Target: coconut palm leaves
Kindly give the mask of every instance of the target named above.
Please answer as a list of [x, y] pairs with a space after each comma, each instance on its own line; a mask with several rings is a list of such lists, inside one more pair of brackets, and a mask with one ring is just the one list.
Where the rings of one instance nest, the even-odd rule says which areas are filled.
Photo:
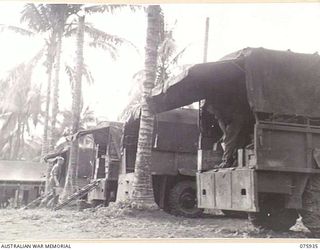
[[[96, 120], [95, 118], [94, 111], [89, 108], [91, 107], [87, 106], [85, 108], [81, 107], [80, 121], [79, 128], [80, 130], [84, 130], [89, 128], [89, 126], [93, 126], [93, 123], [94, 125]], [[61, 114], [63, 118], [59, 127], [59, 133], [62, 137], [66, 131], [70, 131], [70, 133], [68, 133], [70, 136], [72, 125], [72, 111], [68, 110], [65, 110], [61, 112]]]
[[165, 81], [167, 81], [171, 76], [174, 70], [174, 67], [176, 67], [180, 58], [182, 57], [187, 47], [185, 47], [181, 50], [177, 50], [176, 42], [173, 36], [173, 29], [164, 29], [161, 36], [161, 42], [158, 53], [158, 62], [157, 73], [156, 86], [163, 85]]
[[[173, 35], [174, 31], [174, 27], [170, 29], [166, 28], [164, 24], [160, 25], [162, 29], [160, 32], [160, 43], [158, 51], [157, 66], [156, 78], [155, 87], [161, 88], [168, 79], [173, 75], [177, 67], [179, 60], [183, 55], [188, 47], [188, 45], [179, 51], [176, 45], [176, 42]], [[142, 96], [142, 84], [144, 80], [145, 71], [140, 69], [133, 77], [133, 84], [129, 94], [130, 97], [127, 105], [119, 117], [120, 120], [126, 121], [132, 117], [136, 117], [140, 112], [140, 104]]]
[[130, 9], [131, 11], [135, 11], [142, 8], [142, 6], [137, 5], [133, 5], [115, 4], [109, 4], [107, 5], [98, 5], [86, 6], [84, 9], [84, 10], [86, 14], [99, 13], [109, 13], [114, 14], [115, 11], [126, 9]]
[[[70, 67], [72, 66], [66, 64], [65, 67], [65, 72], [67, 75], [69, 79], [69, 81], [71, 85], [71, 90], [72, 88], [73, 90], [76, 77], [76, 70], [74, 67]], [[86, 80], [86, 82], [90, 85], [94, 83], [94, 78], [91, 72], [86, 64], [83, 64], [82, 73]]]
[[[85, 33], [86, 37], [84, 42], [86, 46], [90, 46], [89, 47], [101, 49], [107, 52], [114, 60], [117, 59], [119, 46], [124, 45], [128, 45], [137, 50], [136, 46], [128, 40], [124, 38], [114, 35], [96, 28], [90, 23], [85, 23]], [[72, 27], [75, 25], [71, 25], [65, 35], [67, 37], [69, 37], [76, 34], [76, 27]]]
[[[112, 13], [114, 10], [124, 8], [122, 5], [105, 5], [85, 7], [79, 4], [75, 5], [67, 4], [50, 4], [46, 5], [38, 5], [38, 13], [35, 9], [35, 5], [27, 5], [27, 6], [31, 13], [36, 12], [35, 15], [36, 20], [29, 20], [29, 23], [40, 21], [40, 16], [47, 24], [42, 26], [42, 29], [50, 29], [52, 34], [56, 36], [56, 40], [52, 43], [55, 50], [55, 75], [53, 89], [53, 99], [51, 123], [51, 137], [50, 148], [52, 149], [58, 137], [56, 130], [57, 117], [59, 110], [59, 83], [60, 61], [62, 50], [62, 42], [64, 37], [68, 37], [76, 34], [77, 27], [77, 23], [73, 17], [82, 9], [87, 13], [93, 14], [94, 13], [100, 13], [108, 11]], [[114, 60], [117, 58], [117, 46], [126, 43], [133, 45], [128, 41], [124, 39], [107, 33], [97, 29], [92, 24], [86, 23], [84, 25], [84, 31], [91, 39], [87, 44], [92, 47], [102, 49], [108, 52]], [[93, 79], [86, 69], [84, 69], [85, 76], [90, 83]], [[24, 13], [27, 15], [28, 12]]]
[[48, 13], [48, 8], [44, 5], [42, 4], [38, 6], [38, 7], [34, 4], [29, 3], [24, 5], [24, 9], [22, 10], [21, 15], [20, 22], [23, 23], [27, 23], [29, 28], [35, 32], [37, 33], [42, 32], [48, 31], [51, 28], [50, 25]]
[[40, 90], [41, 86], [34, 85], [32, 78], [32, 74], [34, 66], [41, 57], [44, 51], [40, 51], [32, 60], [27, 63], [22, 63], [9, 72], [8, 76], [0, 81], [1, 96], [0, 107], [0, 157], [6, 159], [19, 159], [22, 157], [21, 153], [25, 143], [25, 136], [26, 132], [30, 134], [30, 123], [37, 124], [40, 112], [41, 100]]
[[[29, 29], [24, 29], [20, 27], [7, 26], [7, 30], [11, 30], [23, 35], [33, 35], [40, 34], [44, 37], [45, 41], [46, 53], [46, 60], [45, 65], [47, 69], [47, 92], [46, 101], [44, 129], [42, 151], [43, 155], [47, 153], [49, 145], [48, 142], [49, 113], [50, 106], [51, 86], [53, 67], [56, 54], [57, 40], [57, 28], [61, 22], [61, 18], [57, 18], [58, 14], [63, 16], [63, 13], [58, 13], [59, 8], [58, 5], [45, 5], [41, 4], [37, 5], [33, 4], [25, 4], [21, 14], [21, 19], [19, 20], [23, 23], [26, 23]], [[58, 91], [54, 91], [55, 93]]]
[[[7, 26], [1, 25], [0, 30], [10, 30], [22, 35], [27, 35], [29, 36], [39, 34], [45, 39], [46, 53], [45, 65], [47, 69], [47, 97], [45, 111], [46, 115], [44, 124], [43, 143], [42, 155], [46, 154], [50, 144], [52, 148], [57, 138], [56, 129], [57, 117], [59, 110], [59, 80], [61, 60], [61, 54], [63, 50], [62, 39], [76, 34], [77, 24], [77, 14], [82, 8], [88, 14], [101, 13], [108, 12], [112, 14], [117, 10], [128, 8], [132, 10], [138, 9], [138, 6], [122, 5], [99, 5], [85, 6], [82, 4], [26, 4], [21, 14], [21, 22], [27, 24], [28, 30], [21, 27]], [[117, 50], [119, 46], [126, 43], [132, 45], [128, 40], [115, 36], [103, 31], [96, 29], [91, 23], [85, 23], [85, 32], [88, 36], [88, 40], [86, 39], [86, 45], [96, 48], [102, 49], [108, 52], [113, 59], [116, 59], [118, 55]], [[51, 132], [48, 134], [49, 126], [49, 111], [52, 104], [51, 118]], [[53, 93], [52, 103], [50, 105], [50, 100]], [[50, 143], [48, 143], [48, 140], [51, 135]]]
[[25, 36], [34, 36], [35, 34], [35, 33], [26, 29], [15, 26], [7, 25], [0, 24], [0, 32], [3, 32], [7, 30], [10, 31], [12, 31], [18, 34]]

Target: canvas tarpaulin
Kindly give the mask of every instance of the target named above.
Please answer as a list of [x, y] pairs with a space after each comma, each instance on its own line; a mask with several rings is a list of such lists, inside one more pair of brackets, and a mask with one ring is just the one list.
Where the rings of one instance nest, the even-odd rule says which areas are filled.
[[259, 48], [248, 48], [229, 55], [217, 62], [200, 64], [190, 67], [187, 71], [183, 72], [181, 77], [175, 82], [171, 80], [167, 82], [161, 91], [154, 90], [152, 97], [149, 102], [152, 108], [156, 112], [161, 112], [186, 105], [199, 100], [209, 98], [214, 95], [223, 95], [227, 100], [236, 96], [246, 100], [254, 111], [290, 115], [300, 115], [312, 117], [320, 117], [320, 58], [318, 55], [294, 53], [289, 51], [276, 51]]
[[279, 114], [292, 115], [299, 115], [313, 117], [320, 117], [320, 57], [316, 55], [294, 53], [289, 51], [274, 51], [261, 49], [252, 50], [245, 58], [245, 69], [246, 75], [247, 91], [249, 102], [255, 111]]
[[124, 124], [119, 122], [115, 122], [105, 121], [101, 126], [90, 129], [85, 130], [81, 130], [76, 133], [73, 135], [71, 140], [75, 140], [83, 136], [91, 134], [95, 134], [99, 133], [107, 135], [109, 126], [110, 127], [117, 127], [121, 129], [123, 125]]
[[[157, 113], [166, 111], [187, 105], [205, 98], [210, 97], [211, 93], [215, 92], [224, 93], [235, 90], [234, 86], [237, 85], [237, 89], [240, 83], [239, 79], [243, 79], [243, 72], [237, 63], [237, 61], [229, 60], [231, 61], [223, 61], [201, 64], [197, 64], [191, 67], [178, 76], [166, 82], [162, 90], [155, 89], [152, 94], [152, 98], [148, 101], [152, 109]], [[241, 89], [245, 89], [244, 84]], [[180, 79], [176, 82], [174, 81]]]
[[64, 144], [59, 147], [61, 148], [59, 148], [53, 152], [51, 152], [44, 156], [44, 161], [46, 162], [51, 159], [53, 159], [59, 156], [63, 156], [62, 155], [70, 150], [70, 146], [66, 143], [64, 143]]
[[123, 124], [118, 122], [109, 122], [103, 127], [101, 127], [85, 130], [80, 131], [73, 135], [72, 138], [74, 140], [86, 135], [92, 135], [96, 144], [108, 146], [107, 145], [111, 143], [108, 141], [110, 137], [112, 141], [112, 145], [114, 145], [114, 149], [116, 152], [119, 158], [120, 158], [120, 148], [121, 138], [122, 134]]

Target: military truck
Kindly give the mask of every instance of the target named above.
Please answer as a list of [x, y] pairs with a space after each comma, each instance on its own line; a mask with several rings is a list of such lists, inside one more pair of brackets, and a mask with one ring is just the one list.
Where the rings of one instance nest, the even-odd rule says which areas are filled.
[[80, 131], [72, 136], [72, 140], [77, 140], [80, 138], [91, 138], [93, 143], [91, 149], [91, 160], [89, 164], [87, 163], [90, 169], [90, 182], [97, 180], [100, 180], [97, 187], [89, 192], [86, 200], [94, 206], [102, 205], [107, 206], [111, 202], [116, 200], [118, 184], [118, 178], [121, 158], [121, 154], [120, 150], [121, 146], [121, 140], [123, 127], [123, 123], [117, 122], [105, 122], [96, 128]]
[[[195, 217], [202, 214], [202, 209], [197, 208], [196, 197], [196, 183], [195, 178], [197, 166], [197, 143], [199, 135], [197, 123], [198, 119], [198, 114], [196, 110], [192, 109], [177, 109], [157, 115], [155, 119], [153, 140], [152, 157], [152, 165], [151, 169], [155, 201], [159, 206], [171, 214], [191, 217]], [[99, 128], [79, 132], [73, 137], [76, 139], [89, 134], [93, 135], [94, 143], [94, 161], [92, 164], [92, 180], [101, 179], [99, 186], [88, 194], [88, 200], [95, 205], [100, 204], [108, 205], [108, 203], [116, 200], [121, 201], [127, 200], [131, 195], [132, 190], [131, 186], [133, 178], [140, 120], [138, 115], [134, 116], [125, 123], [121, 123], [111, 122]]]
[[[255, 226], [279, 231], [287, 230], [296, 223], [297, 217], [301, 215], [303, 223], [316, 237], [320, 236], [320, 101], [320, 57], [316, 54], [302, 54], [289, 51], [277, 51], [260, 48], [247, 48], [224, 57], [220, 61], [194, 65], [177, 77], [168, 81], [162, 90], [154, 90], [152, 98], [149, 102], [153, 110], [159, 113], [180, 107], [201, 100], [211, 101], [212, 97], [218, 95], [231, 102], [235, 98], [250, 109], [253, 116], [252, 143], [237, 151], [238, 157], [237, 165], [231, 168], [223, 169], [215, 168], [221, 160], [221, 153], [214, 149], [213, 144], [217, 142], [216, 136], [211, 132], [205, 130], [204, 125], [208, 123], [205, 116], [201, 116], [200, 137], [198, 156], [197, 189], [198, 207], [202, 208], [244, 211], [249, 213], [249, 218]], [[209, 130], [217, 131], [216, 127], [205, 126]]]

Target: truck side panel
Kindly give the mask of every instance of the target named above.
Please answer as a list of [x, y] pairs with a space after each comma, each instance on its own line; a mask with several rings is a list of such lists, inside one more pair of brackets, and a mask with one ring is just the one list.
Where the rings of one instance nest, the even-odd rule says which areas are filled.
[[252, 169], [242, 168], [235, 171], [231, 169], [220, 170], [220, 171], [213, 170], [197, 174], [198, 207], [202, 208], [219, 209], [243, 211], [249, 211], [254, 212], [258, 210], [257, 205], [257, 195], [255, 186], [256, 184], [256, 172]]
[[257, 169], [281, 171], [302, 172], [319, 172], [319, 167], [316, 162], [314, 156], [315, 150], [320, 149], [320, 128], [311, 128], [306, 125], [300, 124], [295, 126], [288, 124], [284, 125], [278, 124], [269, 124], [257, 124], [255, 128], [255, 147], [257, 163]]
[[197, 161], [196, 153], [193, 154], [189, 153], [168, 152], [164, 151], [158, 151], [154, 150], [152, 153], [152, 163], [151, 170], [152, 174], [163, 175], [176, 175], [180, 173], [188, 175], [195, 175], [196, 171], [196, 167]]

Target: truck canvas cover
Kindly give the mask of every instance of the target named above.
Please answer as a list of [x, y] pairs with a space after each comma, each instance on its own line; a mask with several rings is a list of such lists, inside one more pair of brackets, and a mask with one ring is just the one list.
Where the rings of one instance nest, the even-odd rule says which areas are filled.
[[[198, 111], [194, 109], [177, 109], [159, 114], [155, 117], [154, 126], [153, 146], [156, 150], [161, 151], [166, 151], [186, 153], [195, 153], [197, 149], [198, 131], [197, 127], [198, 117]], [[129, 136], [134, 140], [128, 144], [132, 143], [136, 146], [138, 139], [139, 130], [140, 118], [139, 116], [132, 117], [125, 123], [125, 136]]]
[[310, 117], [320, 117], [320, 57], [316, 54], [306, 54], [294, 53], [290, 51], [277, 51], [260, 48], [247, 48], [229, 55], [216, 62], [197, 64], [189, 68], [176, 77], [171, 79], [160, 89], [154, 89], [152, 96], [149, 102], [152, 108], [156, 112], [162, 112], [189, 104], [202, 99], [207, 99], [214, 93], [239, 98], [243, 101], [248, 103], [253, 111], [285, 115], [300, 115]]
[[[110, 142], [108, 141], [110, 137], [113, 143], [114, 143], [116, 152], [119, 158], [120, 158], [120, 148], [121, 138], [122, 134], [123, 124], [119, 122], [106, 122], [108, 123], [103, 125], [105, 126], [86, 130], [82, 130], [78, 132], [72, 136], [72, 140], [75, 140], [83, 136], [91, 134], [93, 137], [96, 144], [103, 145], [104, 145], [105, 148]], [[108, 136], [111, 135], [111, 137]]]

